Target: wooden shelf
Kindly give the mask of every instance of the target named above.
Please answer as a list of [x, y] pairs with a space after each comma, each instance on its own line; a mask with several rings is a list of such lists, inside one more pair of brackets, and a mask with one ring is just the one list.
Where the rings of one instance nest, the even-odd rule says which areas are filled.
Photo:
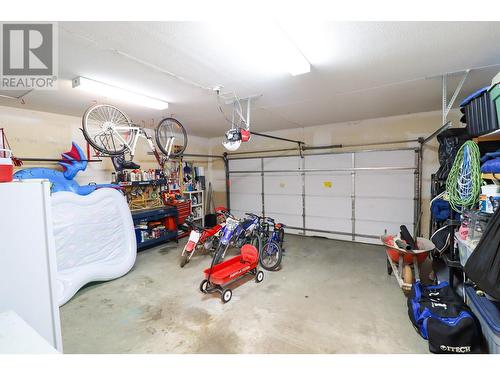
[[497, 181], [500, 180], [500, 173], [482, 173], [481, 176], [483, 180], [485, 180], [484, 179]]
[[481, 142], [500, 141], [500, 129], [495, 130], [487, 134], [482, 135], [473, 139], [473, 141], [477, 143]]

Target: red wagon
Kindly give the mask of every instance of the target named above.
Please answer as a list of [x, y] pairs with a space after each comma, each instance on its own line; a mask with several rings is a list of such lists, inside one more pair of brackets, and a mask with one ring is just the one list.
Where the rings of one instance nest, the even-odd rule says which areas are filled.
[[232, 296], [232, 290], [223, 286], [226, 285], [248, 273], [255, 275], [255, 281], [258, 283], [262, 282], [265, 274], [257, 269], [259, 255], [257, 249], [248, 243], [241, 248], [241, 254], [216, 265], [212, 263], [211, 267], [204, 270], [205, 279], [201, 282], [200, 287], [201, 292], [206, 293], [220, 292], [222, 301], [225, 303], [229, 302]]

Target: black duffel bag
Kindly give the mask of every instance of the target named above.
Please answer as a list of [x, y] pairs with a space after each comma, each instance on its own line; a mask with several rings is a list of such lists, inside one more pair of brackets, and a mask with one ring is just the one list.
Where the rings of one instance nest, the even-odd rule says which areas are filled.
[[449, 287], [448, 283], [443, 282], [438, 285], [424, 286], [417, 281], [412, 287], [407, 303], [409, 317], [418, 333], [429, 342], [429, 349], [432, 353], [449, 354], [457, 354], [480, 353], [481, 349], [480, 327], [474, 314], [456, 293]]
[[500, 209], [497, 209], [490, 221], [474, 251], [468, 259], [465, 265], [466, 276], [476, 283], [480, 290], [500, 301]]

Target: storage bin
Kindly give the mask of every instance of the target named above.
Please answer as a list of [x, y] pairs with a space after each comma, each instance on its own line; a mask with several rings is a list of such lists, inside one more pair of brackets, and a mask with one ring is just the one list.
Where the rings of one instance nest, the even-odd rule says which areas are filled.
[[474, 245], [472, 245], [469, 241], [461, 239], [457, 234], [455, 237], [456, 244], [457, 243], [460, 261], [460, 262], [463, 268], [464, 267], [468, 259], [472, 253], [474, 249]]
[[488, 346], [489, 353], [494, 354], [500, 354], [500, 302], [495, 302], [488, 299], [488, 298], [477, 295], [475, 291], [471, 286], [466, 287], [467, 303], [480, 322], [482, 330], [482, 333]]
[[489, 91], [489, 95], [494, 108], [496, 111], [497, 121], [500, 125], [500, 83], [497, 83], [493, 85]]
[[467, 131], [470, 136], [477, 136], [489, 133], [498, 129], [499, 127], [499, 121], [497, 115], [497, 110], [490, 97], [489, 87], [484, 87], [468, 97], [460, 104], [461, 110], [465, 115], [465, 121], [467, 125]]

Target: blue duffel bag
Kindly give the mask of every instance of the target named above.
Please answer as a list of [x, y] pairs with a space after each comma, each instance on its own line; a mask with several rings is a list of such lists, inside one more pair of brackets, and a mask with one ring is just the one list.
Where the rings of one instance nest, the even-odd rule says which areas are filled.
[[407, 303], [409, 318], [419, 334], [429, 342], [429, 349], [432, 353], [449, 354], [457, 354], [480, 353], [481, 349], [480, 327], [475, 316], [469, 308], [445, 281], [437, 285], [424, 286], [418, 280], [412, 287]]

